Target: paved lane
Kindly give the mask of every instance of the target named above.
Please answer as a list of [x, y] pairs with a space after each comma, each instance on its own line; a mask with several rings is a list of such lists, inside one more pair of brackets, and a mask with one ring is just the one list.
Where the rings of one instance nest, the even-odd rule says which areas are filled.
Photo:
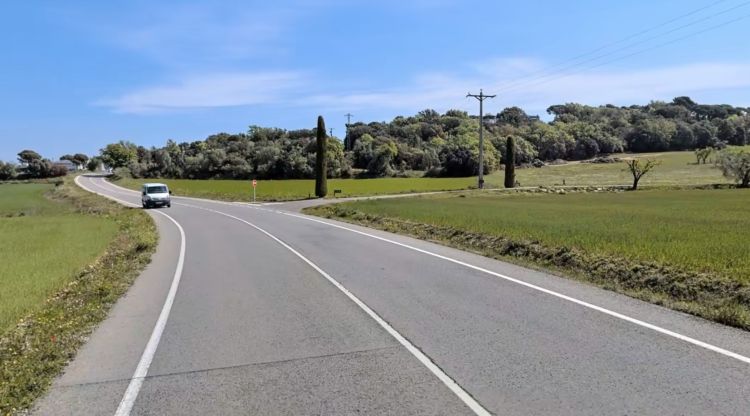
[[[291, 246], [364, 302], [490, 412], [496, 414], [746, 414], [750, 406], [750, 363], [741, 360], [750, 356], [750, 338], [748, 334], [571, 281], [421, 241], [347, 225], [340, 228], [288, 212], [295, 204], [263, 207], [175, 198], [169, 213], [186, 229], [187, 243], [185, 271], [175, 303], [148, 376], [133, 407], [133, 414], [181, 414], [199, 412], [242, 414], [472, 414], [463, 401], [379, 325], [308, 264], [246, 222], [256, 225]], [[49, 404], [70, 405], [77, 391], [86, 377], [100, 380], [91, 368], [70, 380], [67, 372], [39, 409], [43, 414]], [[138, 195], [89, 177], [83, 185], [122, 199], [137, 201]], [[111, 415], [118, 399], [97, 400], [81, 394], [79, 409], [94, 409]], [[126, 388], [120, 378], [96, 387], [121, 396]], [[87, 351], [113, 346], [95, 347], [96, 335], [72, 365], [88, 360]], [[670, 335], [616, 316], [618, 314], [677, 333]], [[142, 277], [122, 304], [137, 296]], [[401, 246], [393, 242], [447, 257], [451, 261]], [[703, 347], [675, 336], [710, 343]], [[519, 280], [513, 281], [491, 275], [482, 269]], [[604, 313], [580, 303], [595, 305], [615, 314]], [[145, 345], [143, 330], [132, 336]], [[168, 236], [167, 224], [162, 221], [159, 228]], [[579, 301], [550, 295], [539, 288]], [[132, 331], [127, 326], [119, 331], [120, 336]], [[123, 373], [133, 373], [137, 360]], [[98, 332], [110, 328], [107, 321]]]

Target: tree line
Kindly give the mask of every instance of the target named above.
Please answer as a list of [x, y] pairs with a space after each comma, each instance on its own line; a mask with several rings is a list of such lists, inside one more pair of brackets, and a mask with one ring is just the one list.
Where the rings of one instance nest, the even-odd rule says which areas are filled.
[[[541, 166], [553, 160], [581, 160], [619, 152], [653, 152], [715, 148], [747, 144], [750, 130], [750, 109], [725, 105], [708, 105], [696, 103], [688, 97], [677, 97], [671, 102], [654, 101], [644, 106], [619, 107], [611, 105], [595, 107], [572, 103], [552, 106], [546, 110], [553, 120], [545, 122], [517, 107], [506, 108], [498, 114], [484, 116], [485, 139], [484, 173], [493, 172], [507, 161], [506, 144], [510, 137], [514, 142], [514, 163], [518, 166]], [[426, 176], [469, 176], [478, 174], [478, 118], [460, 110], [450, 110], [443, 114], [428, 109], [409, 117], [399, 116], [389, 122], [351, 123], [343, 141], [334, 138], [326, 142], [327, 176], [332, 178], [406, 176], [419, 172]], [[162, 148], [147, 148], [123, 141], [109, 145], [102, 150], [101, 160], [110, 167], [126, 167], [134, 177], [261, 179], [282, 179], [313, 178], [316, 165], [316, 129], [289, 130], [252, 126], [244, 133], [234, 134], [220, 133], [198, 141], [178, 143], [170, 139]]]
[[[482, 121], [485, 131], [484, 173], [491, 173], [510, 160], [517, 166], [540, 166], [559, 159], [581, 160], [619, 152], [657, 152], [673, 150], [690, 150], [750, 144], [750, 108], [721, 105], [698, 104], [688, 97], [678, 97], [670, 102], [655, 101], [643, 106], [590, 106], [573, 103], [550, 106], [546, 111], [552, 119], [546, 122], [515, 107], [504, 108], [500, 113], [486, 115]], [[100, 164], [115, 168], [126, 168], [132, 176], [139, 178], [157, 177], [199, 179], [221, 178], [232, 179], [298, 179], [315, 177], [317, 146], [317, 128], [292, 130], [253, 126], [246, 132], [235, 134], [219, 133], [202, 140], [183, 142], [168, 140], [165, 146], [148, 148], [126, 141], [111, 143], [101, 150], [101, 155], [87, 161], [94, 168]], [[460, 110], [450, 110], [442, 114], [428, 109], [411, 116], [399, 116], [388, 122], [353, 123], [348, 125], [345, 139], [325, 140], [326, 176], [331, 178], [404, 176], [472, 176], [479, 172], [479, 118]], [[20, 166], [0, 163], [0, 179], [11, 170], [29, 176], [51, 174], [52, 163], [42, 158], [20, 159]], [[509, 158], [506, 151], [509, 138], [513, 141], [513, 155]], [[85, 155], [65, 155], [71, 158]]]
[[[27, 149], [22, 151], [17, 154], [18, 164], [10, 163], [0, 161], [0, 180], [21, 179], [39, 179], [65, 176], [68, 172], [67, 168], [58, 162], [54, 162], [47, 158], [45, 158], [34, 150]], [[86, 166], [91, 161], [88, 156], [82, 153], [68, 154], [61, 156], [60, 161], [67, 160], [79, 166]]]

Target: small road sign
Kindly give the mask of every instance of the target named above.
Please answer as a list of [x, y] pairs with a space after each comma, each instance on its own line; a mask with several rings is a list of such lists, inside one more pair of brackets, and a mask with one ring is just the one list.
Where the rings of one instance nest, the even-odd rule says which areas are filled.
[[252, 181], [252, 185], [254, 189], [257, 185], [257, 180], [253, 179]]

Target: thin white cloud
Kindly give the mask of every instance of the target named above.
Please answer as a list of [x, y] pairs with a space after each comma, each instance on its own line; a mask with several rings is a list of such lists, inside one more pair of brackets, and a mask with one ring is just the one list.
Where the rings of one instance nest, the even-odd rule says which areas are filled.
[[[540, 65], [536, 60], [514, 59], [494, 60], [472, 66], [468, 73], [458, 74], [427, 72], [413, 77], [413, 82], [409, 86], [355, 91], [335, 87], [336, 81], [314, 78], [307, 73], [295, 71], [235, 73], [214, 73], [186, 78], [174, 84], [142, 88], [113, 99], [102, 100], [97, 103], [122, 113], [150, 113], [188, 109], [271, 104], [341, 111], [408, 113], [431, 107], [439, 111], [455, 108], [476, 112], [476, 102], [465, 98], [467, 92], [477, 93], [482, 87], [486, 93], [498, 95], [496, 99], [488, 102], [487, 111], [492, 112], [507, 106], [519, 106], [531, 113], [542, 113], [549, 105], [570, 102], [578, 102], [591, 105], [614, 104], [619, 105], [642, 104], [655, 99], [670, 99], [675, 96], [750, 88], [750, 63], [698, 63], [643, 70], [616, 70], [585, 73], [550, 79], [546, 82], [532, 81], [519, 88], [507, 88], [518, 83], [518, 73], [536, 73]], [[734, 103], [742, 106], [750, 103]], [[508, 70], [509, 65], [516, 69]]]
[[242, 8], [238, 10], [224, 10], [214, 7], [192, 5], [156, 11], [154, 16], [128, 27], [119, 27], [113, 35], [114, 41], [129, 49], [143, 53], [165, 62], [177, 59], [208, 60], [242, 59], [277, 50], [278, 45], [269, 46], [280, 39], [285, 26], [284, 22], [290, 20], [290, 13], [280, 10], [251, 10]]
[[[467, 91], [477, 92], [482, 87], [486, 93], [499, 95], [490, 105], [497, 107], [517, 105], [533, 112], [543, 112], [549, 105], [568, 102], [578, 102], [591, 105], [612, 104], [625, 105], [648, 102], [654, 99], [669, 99], [676, 96], [700, 92], [750, 88], [750, 63], [697, 63], [642, 70], [617, 70], [590, 72], [555, 78], [536, 79], [516, 88], [507, 88], [518, 83], [517, 73], [536, 73], [541, 66], [536, 61], [521, 59], [501, 59], [475, 65], [471, 73], [461, 75], [431, 73], [425, 76], [417, 76], [412, 86], [376, 91], [319, 95], [312, 97], [308, 102], [336, 109], [362, 110], [371, 109], [388, 109], [400, 111], [414, 111], [425, 108], [444, 110], [457, 107], [475, 112], [476, 102], [464, 99]], [[509, 70], [510, 65], [516, 69]]]
[[171, 85], [148, 87], [131, 92], [117, 98], [101, 100], [94, 104], [112, 108], [114, 112], [142, 114], [201, 108], [226, 107], [265, 104], [286, 100], [291, 90], [304, 84], [308, 77], [300, 72], [282, 71], [280, 72], [234, 73], [218, 73], [189, 77]]

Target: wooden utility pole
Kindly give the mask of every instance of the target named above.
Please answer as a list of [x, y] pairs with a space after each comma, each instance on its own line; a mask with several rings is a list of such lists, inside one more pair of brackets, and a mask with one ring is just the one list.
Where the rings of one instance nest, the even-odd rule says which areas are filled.
[[475, 98], [480, 102], [479, 125], [479, 162], [478, 185], [479, 190], [484, 188], [483, 170], [484, 166], [483, 125], [483, 100], [490, 98], [495, 98], [496, 95], [484, 95], [482, 89], [480, 89], [480, 94], [478, 95], [468, 93], [466, 98], [471, 97]]

